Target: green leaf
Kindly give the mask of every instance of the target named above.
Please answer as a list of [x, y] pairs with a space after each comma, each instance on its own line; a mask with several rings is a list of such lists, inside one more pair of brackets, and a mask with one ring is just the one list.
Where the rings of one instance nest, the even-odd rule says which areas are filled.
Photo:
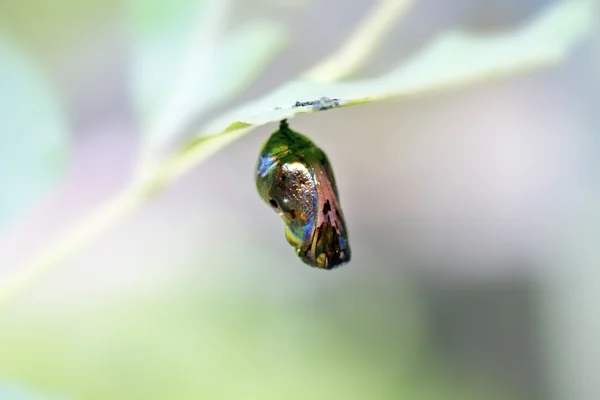
[[195, 84], [194, 72], [202, 73], [206, 59], [214, 49], [215, 43], [228, 13], [229, 1], [203, 0], [196, 2], [190, 0], [167, 2], [160, 0], [130, 0], [130, 22], [133, 29], [133, 55], [131, 77], [133, 99], [144, 128], [147, 130], [167, 104], [174, 102], [173, 97], [179, 96], [178, 91], [182, 91], [182, 74], [193, 76], [190, 85]]
[[179, 12], [169, 9], [158, 22], [154, 9], [143, 3], [132, 14], [138, 22], [133, 77], [134, 86], [133, 91], [145, 132], [145, 150], [152, 154], [182, 133], [207, 110], [237, 94], [253, 82], [256, 76], [281, 48], [286, 38], [280, 27], [270, 23], [253, 23], [239, 28], [222, 39], [222, 32], [230, 7], [229, 1], [217, 0], [204, 0], [197, 8], [185, 2], [180, 4]]
[[565, 1], [555, 5], [522, 27], [512, 32], [492, 35], [477, 35], [453, 31], [440, 37], [413, 57], [385, 75], [375, 78], [343, 82], [323, 83], [300, 79], [289, 83], [262, 98], [257, 100], [214, 120], [201, 130], [200, 136], [217, 135], [240, 127], [257, 126], [291, 117], [297, 114], [399, 97], [407, 97], [495, 79], [558, 63], [564, 59], [570, 50], [588, 34], [593, 23], [593, 10], [589, 1]]
[[221, 45], [222, 50], [212, 64], [211, 76], [206, 77], [204, 89], [205, 96], [201, 99], [202, 109], [209, 105], [217, 104], [230, 99], [252, 83], [274, 57], [282, 48], [286, 42], [286, 33], [279, 25], [265, 22], [253, 22], [239, 28], [226, 37]]
[[33, 61], [6, 40], [0, 37], [0, 213], [0, 228], [13, 220], [39, 201], [56, 183], [63, 173], [67, 150], [68, 137], [65, 116], [60, 107], [58, 99], [47, 81]]

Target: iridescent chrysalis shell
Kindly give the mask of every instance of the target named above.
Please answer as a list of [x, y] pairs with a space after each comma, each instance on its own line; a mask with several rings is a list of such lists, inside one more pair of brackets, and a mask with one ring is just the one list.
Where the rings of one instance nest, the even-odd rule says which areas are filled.
[[338, 198], [338, 193], [332, 169], [325, 153], [306, 137], [290, 129], [287, 122], [283, 119], [278, 130], [274, 132], [263, 146], [258, 160], [256, 182], [258, 191], [263, 200], [273, 208], [284, 221], [286, 238], [302, 261], [311, 266], [326, 269], [331, 269], [349, 261], [351, 255], [346, 226]]

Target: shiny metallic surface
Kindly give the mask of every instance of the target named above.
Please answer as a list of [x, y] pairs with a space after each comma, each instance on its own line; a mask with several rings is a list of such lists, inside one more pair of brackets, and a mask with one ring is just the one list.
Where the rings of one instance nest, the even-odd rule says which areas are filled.
[[311, 266], [329, 270], [350, 260], [350, 251], [345, 223], [337, 195], [337, 189], [331, 166], [324, 152], [306, 137], [290, 129], [284, 120], [279, 128], [263, 146], [258, 160], [256, 181], [258, 191], [263, 200], [278, 213], [284, 222], [286, 239], [296, 250], [297, 254], [302, 261]]

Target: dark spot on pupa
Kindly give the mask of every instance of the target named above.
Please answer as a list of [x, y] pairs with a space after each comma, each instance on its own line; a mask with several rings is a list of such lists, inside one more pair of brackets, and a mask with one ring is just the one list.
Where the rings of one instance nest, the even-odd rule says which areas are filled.
[[327, 200], [324, 205], [323, 208], [323, 213], [326, 214], [330, 212], [331, 210], [331, 208], [329, 200]]
[[296, 211], [292, 209], [289, 214], [290, 214], [290, 218], [293, 219], [297, 218], [296, 217]]
[[274, 208], [278, 208], [278, 204], [276, 200], [271, 198], [269, 201], [270, 205]]

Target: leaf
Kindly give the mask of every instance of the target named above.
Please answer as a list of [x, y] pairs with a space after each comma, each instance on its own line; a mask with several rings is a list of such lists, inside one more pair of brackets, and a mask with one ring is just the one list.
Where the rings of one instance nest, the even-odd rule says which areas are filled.
[[204, 92], [206, 96], [203, 100], [213, 105], [231, 98], [253, 82], [271, 60], [281, 49], [286, 42], [286, 33], [279, 25], [263, 22], [255, 22], [246, 25], [231, 33], [222, 43], [223, 50], [212, 64], [212, 76], [206, 79]]
[[157, 22], [152, 17], [153, 7], [136, 7], [139, 28], [149, 25], [151, 29], [139, 29], [134, 66], [134, 96], [145, 129], [146, 152], [157, 153], [163, 145], [172, 140], [209, 109], [235, 95], [251, 83], [277, 51], [281, 49], [285, 36], [281, 28], [273, 24], [263, 23], [253, 23], [239, 28], [221, 40], [221, 33], [230, 9], [230, 1], [214, 0], [205, 0], [196, 8], [187, 3], [182, 3], [187, 12], [170, 11], [164, 19]]
[[563, 60], [571, 49], [588, 34], [593, 22], [593, 10], [589, 1], [565, 1], [555, 5], [523, 27], [512, 32], [502, 34], [479, 36], [462, 32], [450, 32], [440, 37], [413, 57], [387, 74], [376, 78], [344, 82], [323, 83], [300, 79], [289, 83], [262, 98], [257, 100], [214, 120], [201, 130], [200, 136], [216, 135], [242, 127], [257, 126], [291, 117], [298, 113], [316, 112], [325, 109], [346, 106], [398, 97], [408, 97], [427, 92], [441, 90], [502, 77], [557, 63]]
[[47, 81], [32, 60], [22, 53], [12, 44], [0, 37], [0, 104], [0, 229], [38, 202], [56, 183], [63, 173], [66, 158], [68, 138], [66, 120], [55, 94]]
[[202, 75], [202, 71], [206, 66], [206, 59], [214, 50], [214, 44], [227, 15], [229, 6], [229, 1], [204, 0], [196, 2], [190, 0], [167, 2], [160, 0], [130, 0], [130, 12], [134, 43], [132, 66], [132, 95], [141, 121], [146, 130], [153, 124], [166, 107], [170, 109], [178, 100], [185, 88], [184, 76], [191, 76], [190, 86], [196, 83], [194, 76]]

